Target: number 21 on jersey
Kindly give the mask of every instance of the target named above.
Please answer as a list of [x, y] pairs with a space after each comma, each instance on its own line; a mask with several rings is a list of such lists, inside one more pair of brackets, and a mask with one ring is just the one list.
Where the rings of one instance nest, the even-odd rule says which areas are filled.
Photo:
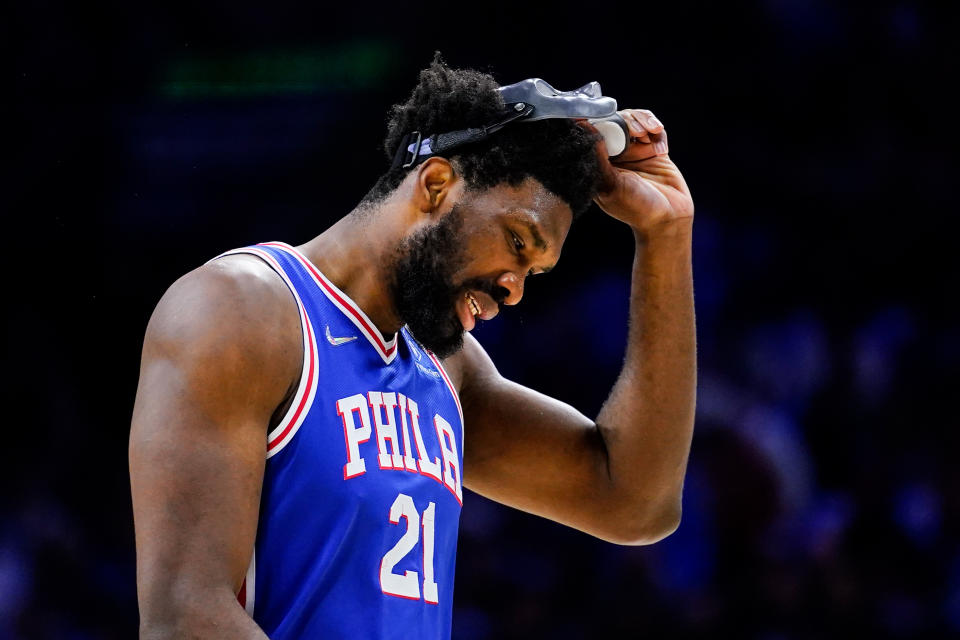
[[422, 560], [423, 574], [423, 600], [434, 605], [439, 602], [437, 584], [434, 579], [434, 550], [436, 505], [431, 501], [421, 516], [410, 496], [400, 493], [390, 508], [389, 519], [392, 524], [399, 524], [401, 518], [406, 519], [406, 531], [393, 547], [385, 553], [381, 560], [379, 576], [382, 591], [386, 594], [413, 600], [419, 600], [421, 596], [419, 572], [407, 570], [402, 574], [393, 573], [394, 566], [415, 547], [420, 540], [421, 528], [423, 537], [423, 556]]

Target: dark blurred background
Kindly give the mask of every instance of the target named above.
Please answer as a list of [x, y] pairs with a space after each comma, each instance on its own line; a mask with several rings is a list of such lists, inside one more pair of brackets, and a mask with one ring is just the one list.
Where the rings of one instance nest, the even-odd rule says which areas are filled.
[[[260, 241], [305, 242], [352, 208], [387, 165], [380, 146], [388, 107], [404, 99], [437, 48], [452, 65], [490, 70], [502, 84], [537, 75], [566, 90], [595, 79], [624, 106], [652, 108], [669, 127], [673, 157], [688, 178], [697, 206], [695, 265], [700, 363], [698, 418], [679, 531], [653, 547], [621, 548], [468, 494], [462, 518], [454, 619], [454, 638], [704, 638], [941, 637], [960, 633], [960, 453], [955, 413], [960, 351], [951, 219], [956, 213], [956, 112], [946, 99], [958, 76], [957, 24], [949, 3], [782, 0], [725, 3], [533, 4], [451, 4], [247, 2], [72, 3], [43, 0], [8, 6], [5, 41], [13, 44], [7, 83], [11, 118], [4, 218], [9, 236], [5, 345], [9, 418], [0, 450], [0, 638], [131, 638], [137, 629], [133, 535], [126, 450], [143, 331], [153, 306], [172, 280], [223, 250]], [[505, 375], [594, 413], [618, 372], [625, 340], [631, 233], [595, 208], [576, 223], [555, 274], [532, 282], [522, 303], [476, 331]]]

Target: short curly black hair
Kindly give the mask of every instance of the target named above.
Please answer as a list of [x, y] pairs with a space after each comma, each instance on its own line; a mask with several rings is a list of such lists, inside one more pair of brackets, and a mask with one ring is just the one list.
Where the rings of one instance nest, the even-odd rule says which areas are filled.
[[[548, 119], [529, 123], [514, 123], [495, 133], [485, 140], [454, 149], [448, 159], [454, 162], [470, 189], [483, 189], [506, 183], [516, 187], [528, 177], [538, 180], [543, 186], [566, 202], [576, 216], [586, 210], [595, 194], [600, 180], [600, 167], [596, 152], [597, 135], [567, 119]], [[504, 101], [497, 90], [499, 86], [491, 75], [470, 69], [450, 69], [437, 51], [430, 66], [419, 73], [419, 82], [406, 102], [392, 106], [384, 148], [387, 158], [392, 161], [402, 137], [413, 130], [427, 135], [481, 126], [495, 120], [505, 109]], [[373, 205], [394, 191], [412, 169], [395, 168], [383, 174], [360, 204]]]

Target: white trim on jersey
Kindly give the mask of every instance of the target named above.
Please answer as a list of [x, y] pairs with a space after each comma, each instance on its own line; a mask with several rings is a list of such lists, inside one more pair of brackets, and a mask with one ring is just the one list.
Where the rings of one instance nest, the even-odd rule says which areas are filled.
[[463, 415], [458, 393], [452, 384], [449, 377], [440, 361], [431, 351], [424, 349], [424, 350], [437, 367], [453, 397], [459, 414], [461, 425], [461, 451], [464, 449], [465, 428]]
[[246, 590], [246, 594], [245, 609], [252, 619], [254, 615], [256, 576], [256, 550], [255, 547], [251, 556], [251, 561], [247, 571], [245, 580]]

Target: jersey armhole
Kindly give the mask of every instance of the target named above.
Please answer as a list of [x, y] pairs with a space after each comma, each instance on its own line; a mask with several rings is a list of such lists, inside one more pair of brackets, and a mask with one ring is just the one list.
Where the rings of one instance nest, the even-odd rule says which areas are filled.
[[465, 427], [463, 414], [458, 393], [451, 381], [445, 369], [438, 358], [430, 350], [424, 350], [436, 366], [453, 398], [459, 415], [461, 427], [461, 451], [464, 446], [465, 434]]
[[315, 332], [304, 305], [295, 287], [278, 261], [269, 251], [256, 247], [246, 247], [228, 251], [217, 256], [208, 262], [232, 255], [250, 255], [258, 258], [281, 277], [296, 301], [300, 318], [303, 353], [303, 361], [299, 383], [290, 406], [278, 424], [267, 435], [267, 459], [278, 453], [290, 442], [302, 424], [313, 402], [317, 388], [319, 363]]

